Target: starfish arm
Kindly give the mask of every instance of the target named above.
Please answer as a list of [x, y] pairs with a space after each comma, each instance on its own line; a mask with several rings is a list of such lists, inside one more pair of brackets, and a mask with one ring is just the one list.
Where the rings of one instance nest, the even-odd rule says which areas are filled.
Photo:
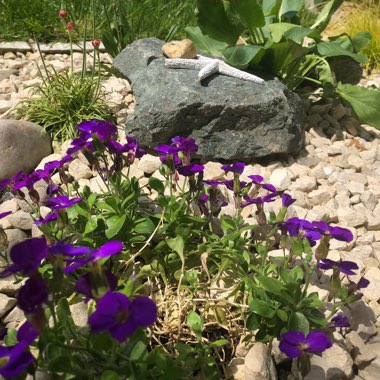
[[165, 66], [171, 68], [180, 68], [197, 69], [201, 69], [205, 64], [205, 63], [195, 59], [194, 59], [193, 59], [171, 58], [173, 59], [165, 59]]
[[211, 62], [207, 64], [199, 71], [198, 75], [198, 79], [200, 82], [213, 74], [217, 73], [219, 71], [219, 67], [220, 61], [218, 60], [212, 60]]
[[229, 76], [238, 78], [244, 80], [250, 81], [261, 84], [264, 84], [265, 82], [264, 80], [252, 74], [242, 71], [231, 66], [223, 62], [222, 62], [219, 67], [219, 72], [222, 74]]

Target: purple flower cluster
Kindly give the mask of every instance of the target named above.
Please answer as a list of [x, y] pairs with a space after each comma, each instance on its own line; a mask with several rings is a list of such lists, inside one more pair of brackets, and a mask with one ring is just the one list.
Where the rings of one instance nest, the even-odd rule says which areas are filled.
[[198, 152], [198, 147], [194, 139], [177, 136], [171, 139], [172, 145], [163, 144], [152, 149], [160, 153], [160, 160], [169, 166], [175, 171], [182, 175], [187, 177], [191, 177], [198, 173], [203, 172], [205, 166], [197, 164], [191, 164], [191, 154]]
[[29, 345], [37, 338], [38, 334], [31, 323], [27, 321], [18, 329], [17, 336], [18, 343], [13, 346], [0, 346], [0, 375], [7, 379], [15, 378], [23, 372], [35, 359], [28, 349]]
[[349, 242], [354, 238], [350, 230], [344, 228], [332, 226], [322, 221], [314, 221], [312, 222], [298, 218], [299, 217], [289, 218], [286, 222], [280, 224], [281, 230], [288, 232], [290, 236], [299, 236], [307, 238], [313, 247], [318, 240], [325, 236], [329, 238], [334, 238], [341, 241]]

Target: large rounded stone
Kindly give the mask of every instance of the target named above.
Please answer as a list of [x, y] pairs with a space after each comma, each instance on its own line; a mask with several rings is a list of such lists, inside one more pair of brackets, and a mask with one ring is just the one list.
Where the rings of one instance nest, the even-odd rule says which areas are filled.
[[198, 78], [198, 70], [166, 68], [161, 52], [163, 41], [151, 38], [136, 41], [126, 47], [114, 60], [113, 65], [125, 77], [131, 82], [136, 100], [135, 112], [127, 118], [126, 133], [137, 137], [143, 146], [150, 147], [169, 142], [171, 138], [177, 135], [194, 138], [199, 146], [198, 156], [207, 161], [216, 161], [220, 159], [246, 161], [273, 155], [285, 155], [299, 152], [303, 145], [303, 109], [300, 97], [288, 90], [279, 80], [269, 80], [263, 85], [224, 75], [213, 75], [199, 83]]
[[0, 179], [8, 178], [12, 177], [21, 170], [28, 172], [34, 169], [43, 158], [51, 153], [51, 142], [50, 138], [40, 126], [31, 122], [20, 120], [0, 120]]

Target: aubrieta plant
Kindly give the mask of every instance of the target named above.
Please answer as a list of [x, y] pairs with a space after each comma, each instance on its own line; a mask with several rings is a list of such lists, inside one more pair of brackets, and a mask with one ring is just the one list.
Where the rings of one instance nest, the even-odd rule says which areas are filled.
[[[10, 263], [1, 270], [1, 277], [14, 276], [16, 282], [22, 282], [17, 297], [17, 305], [25, 314], [26, 320], [17, 331], [9, 328], [0, 349], [0, 374], [6, 378], [22, 378], [37, 371], [47, 372], [55, 379], [157, 379], [226, 378], [226, 367], [232, 358], [237, 343], [268, 342], [268, 350], [276, 339], [281, 351], [290, 359], [297, 360], [298, 372], [305, 377], [310, 367], [310, 354], [323, 352], [333, 344], [332, 334], [335, 329], [350, 328], [350, 322], [343, 312], [345, 306], [361, 298], [360, 289], [369, 284], [365, 277], [355, 284], [350, 278], [359, 267], [351, 261], [334, 261], [328, 258], [330, 239], [348, 242], [354, 238], [349, 230], [320, 221], [310, 221], [287, 217], [287, 209], [296, 201], [290, 195], [279, 191], [259, 175], [244, 176], [245, 164], [239, 162], [221, 166], [226, 176], [216, 179], [203, 179], [204, 166], [191, 160], [199, 148], [193, 139], [176, 136], [171, 142], [154, 148], [162, 162], [159, 176], [150, 176], [147, 185], [141, 186], [137, 178], [130, 176], [131, 165], [145, 154], [134, 137], [127, 136], [124, 145], [117, 141], [117, 127], [108, 121], [90, 120], [77, 125], [78, 134], [64, 157], [28, 174], [19, 172], [11, 179], [0, 181], [0, 191], [6, 189], [28, 202], [34, 210], [33, 217], [42, 237], [34, 237], [12, 246], [9, 252]], [[67, 173], [67, 165], [79, 154], [83, 154], [104, 185], [105, 191], [94, 194], [88, 187], [81, 188]], [[330, 276], [329, 297], [323, 302], [309, 287], [321, 276]], [[87, 324], [76, 324], [73, 319], [77, 305], [88, 314]], [[46, 182], [46, 197], [36, 191], [35, 184], [40, 181]], [[249, 225], [241, 216], [248, 209], [257, 222]], [[282, 203], [278, 212], [266, 211], [274, 201]], [[41, 205], [51, 208], [51, 213], [40, 215]], [[58, 172], [62, 185], [58, 186], [51, 179]], [[0, 230], [1, 244], [6, 247], [6, 235]], [[226, 205], [236, 212], [224, 212]], [[4, 212], [0, 218], [6, 217], [11, 212]]]

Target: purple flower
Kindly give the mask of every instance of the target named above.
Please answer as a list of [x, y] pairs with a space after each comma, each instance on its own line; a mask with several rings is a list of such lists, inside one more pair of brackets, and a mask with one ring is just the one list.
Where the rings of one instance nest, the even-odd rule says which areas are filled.
[[[91, 299], [95, 298], [96, 294], [93, 293], [96, 291], [95, 285], [93, 279], [93, 273], [89, 272], [77, 279], [75, 286], [75, 290], [79, 293], [86, 295], [85, 302], [87, 302]], [[105, 269], [104, 274], [107, 281], [108, 289], [112, 291], [116, 289], [118, 281], [116, 276], [111, 272]]]
[[74, 198], [70, 199], [67, 197], [63, 195], [59, 196], [57, 196], [49, 199], [44, 203], [53, 210], [55, 210], [72, 207], [73, 205], [82, 201], [82, 199], [80, 198]]
[[223, 184], [223, 181], [219, 180], [212, 179], [210, 180], [204, 180], [203, 183], [210, 186], [215, 187], [221, 184]]
[[254, 184], [259, 185], [263, 182], [264, 178], [262, 176], [258, 175], [251, 175], [247, 177], [250, 178]]
[[276, 193], [277, 191], [275, 187], [273, 185], [269, 184], [262, 184], [262, 183], [264, 179], [262, 176], [258, 175], [251, 175], [247, 177], [250, 178], [254, 184], [263, 188], [264, 189], [273, 193]]
[[208, 201], [210, 197], [206, 194], [201, 194], [199, 197], [197, 202], [198, 206], [203, 214], [207, 216], [208, 214], [209, 216], [209, 211], [207, 205], [207, 201]]
[[356, 285], [357, 289], [360, 289], [365, 288], [369, 285], [370, 281], [364, 277], [361, 277], [359, 281]]
[[51, 184], [47, 187], [46, 193], [49, 197], [53, 196], [55, 194], [59, 193], [61, 189], [59, 185]]
[[75, 246], [71, 244], [67, 244], [61, 241], [59, 241], [54, 245], [50, 247], [49, 248], [49, 253], [57, 255], [58, 254], [60, 254], [66, 256], [83, 256], [87, 254], [92, 250], [89, 249], [91, 248], [79, 246], [81, 247], [75, 247]]
[[327, 236], [331, 236], [337, 240], [342, 241], [349, 242], [353, 240], [353, 235], [351, 231], [347, 229], [340, 227], [336, 226], [336, 227], [331, 226], [325, 222], [323, 221], [315, 221], [313, 222], [312, 223], [313, 227], [322, 234]]
[[154, 150], [162, 154], [165, 154], [174, 155], [178, 153], [180, 149], [178, 147], [172, 146], [166, 144], [162, 144], [153, 148], [153, 150]]
[[315, 229], [312, 223], [306, 220], [295, 217], [289, 219], [285, 222], [280, 224], [281, 229], [287, 231], [290, 236], [301, 236], [307, 238], [312, 246], [316, 245], [316, 241], [321, 239], [321, 233]]
[[269, 194], [268, 194], [262, 197], [251, 198], [247, 195], [243, 196], [243, 199], [247, 202], [243, 204], [240, 206], [243, 208], [253, 204], [260, 205], [264, 205], [262, 204], [267, 203], [274, 202], [274, 201], [277, 196], [277, 194], [273, 193]]
[[[224, 184], [229, 190], [234, 191], [235, 180], [225, 180], [220, 183], [223, 184]], [[244, 188], [248, 185], [245, 181], [238, 181], [239, 183], [239, 188], [240, 190]]]
[[39, 335], [38, 331], [36, 330], [30, 321], [26, 321], [18, 330], [17, 334], [17, 338], [18, 342], [25, 341], [29, 344], [31, 344]]
[[46, 224], [52, 221], [56, 221], [58, 218], [58, 212], [54, 212], [52, 213], [47, 215], [46, 218], [41, 217], [33, 223], [36, 224], [38, 226]]
[[28, 174], [23, 175], [25, 176], [20, 176], [18, 180], [13, 182], [12, 190], [15, 191], [20, 189], [21, 188], [25, 187], [29, 190], [32, 190], [35, 183], [39, 181], [41, 179], [39, 175], [35, 171]]
[[238, 163], [234, 163], [231, 165], [224, 165], [220, 168], [226, 172], [230, 172], [238, 174], [242, 174], [244, 170], [245, 166], [246, 165], [242, 162], [236, 162]]
[[189, 157], [191, 153], [196, 153], [198, 150], [198, 146], [193, 138], [187, 138], [179, 136], [177, 136], [171, 139], [172, 143], [176, 145], [179, 151], [181, 151], [188, 157]]
[[332, 324], [333, 322], [333, 327], [350, 327], [350, 323], [348, 319], [345, 315], [341, 314], [339, 314], [335, 316], [331, 319]]
[[33, 355], [28, 351], [27, 352], [28, 344], [26, 341], [22, 341], [14, 346], [10, 347], [0, 346], [0, 374], [6, 379], [11, 379], [16, 377], [24, 371], [29, 365], [33, 363], [34, 359]]
[[177, 168], [178, 173], [184, 176], [192, 176], [196, 174], [196, 173], [203, 172], [204, 168], [204, 166], [202, 165], [195, 164], [191, 164], [186, 166], [181, 166]]
[[41, 237], [42, 238], [31, 238], [17, 244], [12, 247], [10, 251], [10, 258], [13, 263], [9, 266], [0, 274], [0, 278], [5, 277], [13, 273], [22, 272], [23, 275], [26, 276], [30, 275], [37, 270], [42, 261], [47, 255], [47, 246], [45, 238]]
[[297, 331], [289, 331], [282, 335], [280, 344], [279, 345], [280, 350], [284, 353], [290, 358], [295, 358], [301, 356], [304, 352], [308, 352], [317, 353], [322, 352], [332, 346], [332, 341], [325, 333], [316, 331], [311, 332], [305, 337], [304, 333]]
[[157, 308], [155, 303], [149, 298], [144, 296], [140, 296], [131, 301], [128, 297], [121, 293], [113, 292], [107, 292], [97, 303], [96, 311], [89, 317], [88, 321], [92, 332], [97, 333], [108, 331], [113, 338], [121, 342], [125, 341], [127, 337], [133, 335], [136, 330], [140, 328], [146, 328], [152, 325], [157, 320]]
[[11, 212], [13, 211], [8, 211], [6, 212], [0, 213], [0, 219], [1, 219], [13, 213]]
[[17, 296], [18, 305], [26, 314], [30, 314], [41, 310], [43, 305], [47, 302], [48, 298], [48, 291], [46, 283], [44, 279], [40, 278], [33, 278], [28, 279], [22, 287], [21, 287]]
[[87, 257], [81, 258], [69, 259], [65, 260], [70, 264], [64, 270], [65, 273], [71, 273], [80, 267], [88, 264], [89, 263], [93, 263], [100, 260], [114, 255], [119, 253], [123, 248], [123, 244], [118, 241], [111, 241], [106, 243], [100, 247], [96, 250], [92, 251]]
[[11, 180], [7, 178], [6, 178], [0, 181], [0, 192], [4, 190], [11, 182]]
[[104, 142], [108, 141], [117, 134], [117, 127], [113, 123], [103, 120], [87, 120], [89, 121], [84, 121], [77, 126], [77, 129], [82, 132], [82, 136], [90, 137], [91, 135], [96, 134], [100, 141]]
[[294, 203], [295, 201], [296, 203], [296, 199], [292, 198], [292, 196], [288, 194], [283, 193], [281, 197], [282, 199], [282, 206], [284, 207], [288, 207]]
[[352, 270], [355, 269], [359, 269], [358, 265], [356, 263], [349, 261], [341, 261], [337, 262], [329, 259], [324, 259], [318, 264], [318, 268], [327, 270], [330, 269], [337, 269], [341, 272], [347, 275], [353, 275], [357, 274]]

